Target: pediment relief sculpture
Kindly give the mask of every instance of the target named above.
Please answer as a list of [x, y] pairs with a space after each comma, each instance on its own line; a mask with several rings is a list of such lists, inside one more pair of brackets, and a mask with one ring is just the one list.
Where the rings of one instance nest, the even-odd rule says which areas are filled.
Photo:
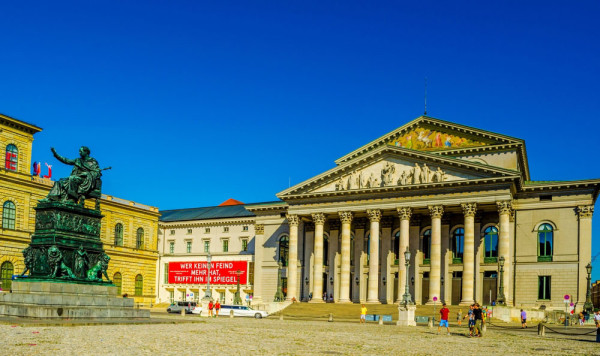
[[453, 149], [488, 145], [488, 143], [474, 140], [471, 139], [426, 128], [418, 127], [401, 136], [391, 140], [388, 144], [394, 146], [417, 150], [429, 151]]

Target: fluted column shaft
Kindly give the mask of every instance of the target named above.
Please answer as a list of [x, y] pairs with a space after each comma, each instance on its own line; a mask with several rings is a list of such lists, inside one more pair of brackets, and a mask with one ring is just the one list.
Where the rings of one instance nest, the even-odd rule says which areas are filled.
[[367, 303], [379, 303], [378, 291], [379, 283], [379, 238], [380, 240], [379, 231], [379, 226], [381, 218], [381, 211], [377, 209], [375, 210], [366, 210], [370, 220], [370, 243], [369, 247], [370, 251], [369, 262], [369, 273], [367, 297]]
[[313, 293], [312, 302], [322, 302], [323, 300], [322, 296], [323, 292], [323, 242], [324, 244], [323, 234], [325, 219], [324, 213], [312, 214], [312, 218], [315, 225], [314, 250], [313, 283]]
[[291, 300], [294, 298], [298, 301], [298, 295], [297, 291], [298, 285], [297, 277], [298, 267], [298, 231], [299, 219], [297, 215], [293, 215], [289, 214], [287, 217], [288, 222], [290, 231], [289, 242], [288, 271], [287, 280], [288, 285], [287, 290], [286, 300]]
[[400, 237], [398, 255], [399, 264], [398, 283], [398, 294], [397, 301], [399, 304], [402, 300], [402, 295], [404, 294], [400, 292], [405, 290], [407, 274], [406, 275], [406, 270], [404, 253], [409, 245], [409, 240], [410, 234], [409, 230], [410, 226], [410, 220], [412, 213], [412, 209], [408, 207], [397, 208], [400, 219]]
[[510, 216], [512, 209], [512, 205], [510, 201], [505, 201], [501, 202], [497, 202], [499, 213], [499, 232], [498, 251], [499, 257], [504, 257], [504, 266], [503, 279], [504, 295], [506, 299], [505, 302], [509, 299], [508, 297], [510, 293], [510, 277], [511, 273], [510, 248]]
[[443, 214], [443, 206], [439, 205], [440, 206], [429, 206], [431, 217], [431, 248], [430, 252], [431, 254], [430, 263], [429, 298], [428, 302], [433, 303], [433, 296], [437, 297], [439, 303], [441, 300], [440, 289], [441, 291], [441, 218]]
[[476, 203], [469, 203], [467, 204], [461, 204], [464, 215], [464, 227], [463, 262], [462, 287], [462, 299], [460, 304], [465, 305], [470, 305], [474, 303], [474, 279], [475, 257], [475, 232], [474, 219], [477, 207]]
[[350, 302], [350, 252], [351, 226], [352, 216], [352, 212], [339, 212], [342, 227], [341, 236], [341, 255], [340, 278], [340, 292], [339, 303], [345, 303]]

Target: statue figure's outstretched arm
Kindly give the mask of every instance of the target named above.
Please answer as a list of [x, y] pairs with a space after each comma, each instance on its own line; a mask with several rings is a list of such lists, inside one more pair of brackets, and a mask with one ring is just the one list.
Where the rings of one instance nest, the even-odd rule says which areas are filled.
[[53, 146], [51, 149], [51, 150], [55, 158], [57, 159], [64, 164], [73, 165], [75, 164], [75, 160], [69, 159], [62, 156], [58, 154], [54, 148]]

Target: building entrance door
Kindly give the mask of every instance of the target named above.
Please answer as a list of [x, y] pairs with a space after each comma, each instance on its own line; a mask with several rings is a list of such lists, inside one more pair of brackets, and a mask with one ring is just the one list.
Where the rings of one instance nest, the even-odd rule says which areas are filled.
[[454, 305], [458, 305], [462, 299], [462, 272], [458, 271], [457, 272], [453, 272], [452, 285], [452, 293], [451, 304]]
[[428, 302], [429, 298], [429, 275], [428, 271], [423, 273], [422, 284], [422, 293], [421, 297], [422, 301], [422, 305], [424, 305]]
[[482, 303], [491, 305], [492, 301], [495, 301], [497, 297], [497, 282], [498, 276], [496, 271], [488, 271], [484, 273], [483, 284], [483, 294]]

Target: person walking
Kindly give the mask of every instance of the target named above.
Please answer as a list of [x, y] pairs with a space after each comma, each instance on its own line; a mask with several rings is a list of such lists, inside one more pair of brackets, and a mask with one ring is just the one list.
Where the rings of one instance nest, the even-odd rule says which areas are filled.
[[449, 310], [446, 306], [446, 303], [443, 303], [442, 307], [439, 312], [440, 314], [440, 322], [438, 328], [438, 336], [440, 333], [441, 327], [445, 326], [447, 331], [447, 334], [451, 336], [448, 322]]
[[365, 305], [366, 304], [362, 304], [361, 310], [360, 321], [361, 325], [362, 323], [366, 323], [366, 319], [367, 309]]
[[579, 320], [580, 326], [584, 326], [585, 322], [585, 316], [583, 311], [582, 310], [579, 314]]
[[215, 309], [215, 317], [219, 317], [218, 316], [220, 309], [221, 306], [219, 300], [217, 300], [214, 307]]
[[463, 317], [462, 315], [462, 311], [460, 308], [459, 311], [457, 313], [457, 323], [460, 328], [462, 321]]
[[527, 317], [526, 313], [523, 309], [519, 310], [521, 311], [520, 317], [521, 317], [522, 328], [527, 328], [527, 324], [526, 323]]
[[484, 322], [483, 319], [482, 314], [482, 310], [481, 310], [479, 305], [476, 303], [474, 306], [473, 313], [475, 322], [474, 331], [474, 336], [477, 337], [482, 337], [482, 326]]
[[594, 319], [596, 327], [599, 328], [600, 326], [600, 310], [596, 310], [594, 314]]
[[467, 318], [468, 322], [469, 334], [469, 336], [473, 336], [474, 325], [475, 323], [473, 311], [474, 310], [474, 306], [472, 305], [469, 306], [468, 314], [462, 318]]
[[213, 302], [214, 301], [210, 300], [208, 306], [208, 316], [211, 317], [213, 316], [213, 306], [214, 308]]

